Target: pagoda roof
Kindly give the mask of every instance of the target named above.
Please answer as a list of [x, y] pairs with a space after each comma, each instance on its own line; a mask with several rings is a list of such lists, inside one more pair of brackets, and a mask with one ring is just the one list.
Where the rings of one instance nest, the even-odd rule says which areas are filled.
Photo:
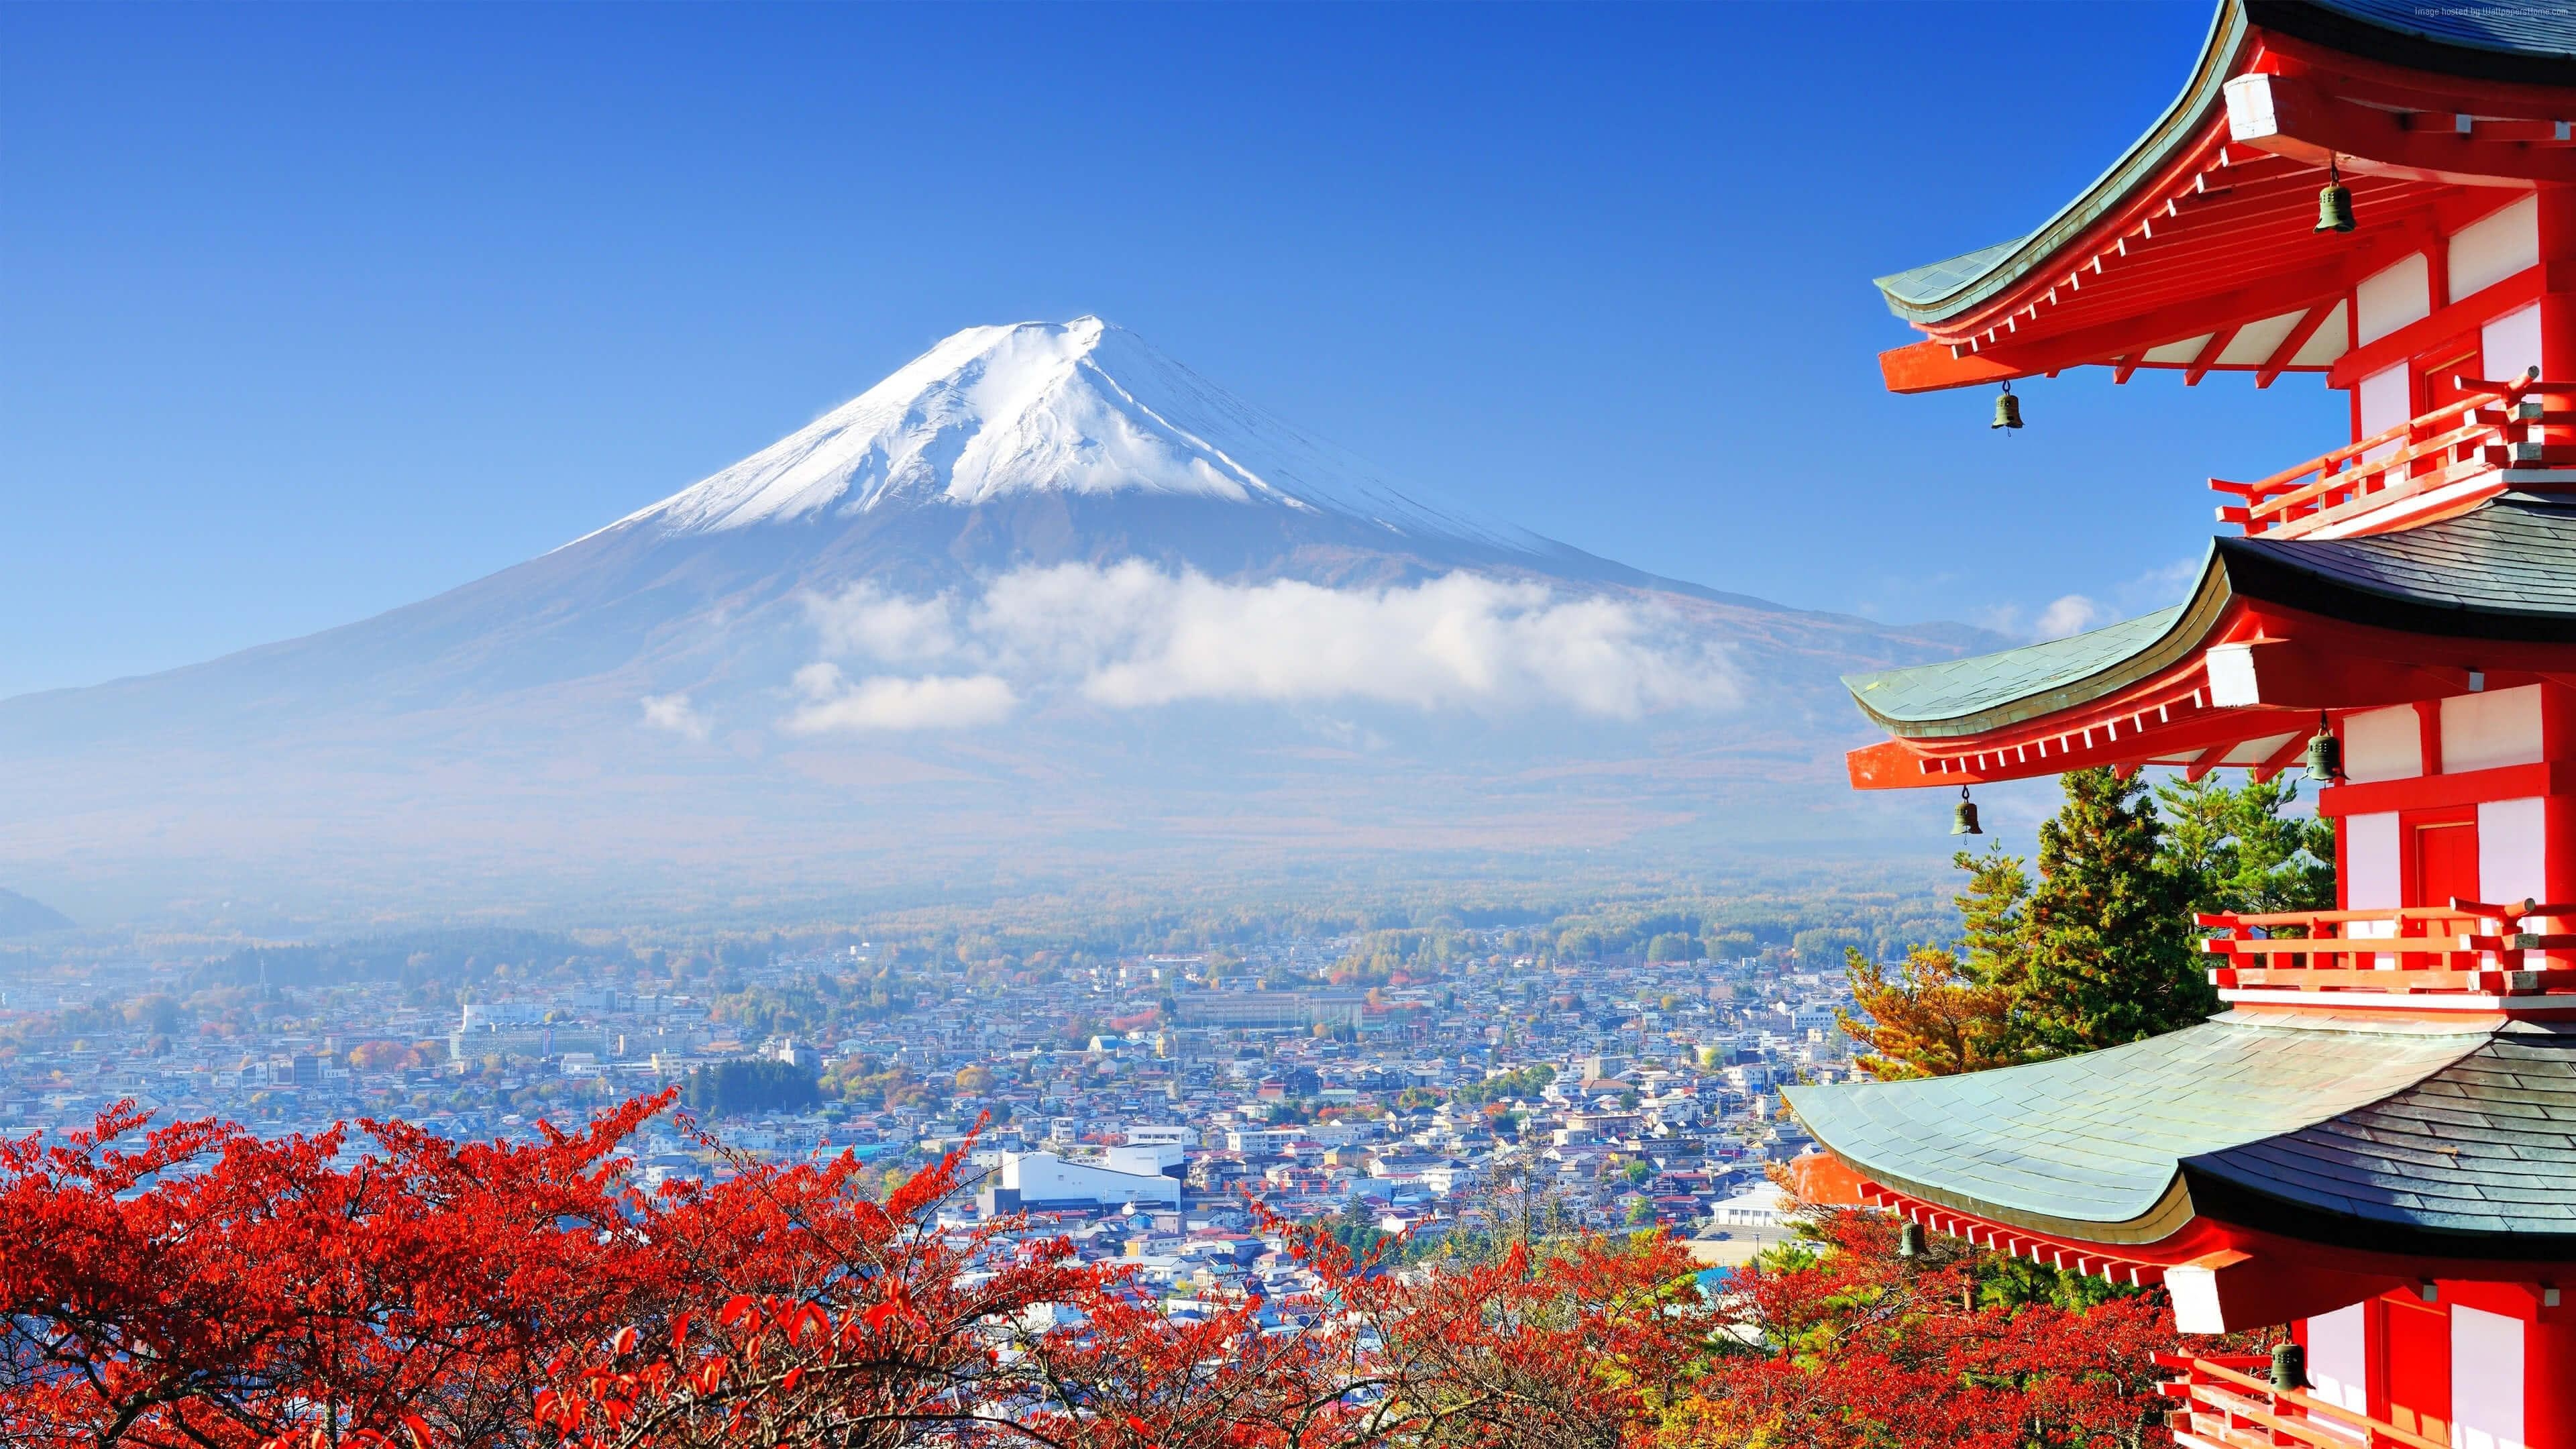
[[1875, 279], [1894, 313], [1908, 321], [1935, 322], [1957, 315], [2034, 268], [2048, 266], [2054, 243], [2092, 223], [2138, 183], [2165, 168], [2199, 136], [2203, 122], [2224, 109], [2222, 89], [2248, 30], [2255, 27], [2313, 41], [2350, 54], [2462, 78], [2576, 87], [2576, 12], [2562, 0], [2483, 0], [2477, 5], [2427, 6], [2408, 0], [2222, 0], [2190, 82], [2156, 122], [2095, 182], [2033, 231], [2020, 237]]
[[[2341, 328], [2326, 315], [2350, 284], [2406, 251], [2403, 222], [2475, 181], [2486, 204], [2512, 200], [2514, 179], [2558, 178], [2564, 161], [2503, 139], [2505, 120], [2559, 109], [2550, 92], [2576, 87], [2576, 14], [2561, 0], [2494, 0], [2474, 6], [2420, 6], [2404, 0], [2221, 0], [2200, 55], [2178, 96], [2104, 172], [2033, 230], [2009, 240], [1875, 279], [1889, 308], [1932, 340], [1885, 355], [1890, 385], [1900, 391], [1967, 385], [2092, 363], [2157, 366], [2255, 371], [2265, 384], [2284, 370], [2322, 370], [2344, 351]], [[2231, 141], [2229, 82], [2282, 64], [2327, 76], [2379, 115], [2476, 109], [2497, 138], [2439, 153], [2385, 145], [2385, 158], [2337, 147], [2364, 224], [2358, 237], [2307, 234], [2327, 156], [2296, 137]]]
[[2412, 635], [2534, 643], [2576, 643], [2576, 504], [2557, 497], [2508, 492], [2457, 515], [2396, 532], [2332, 539], [2221, 538], [2214, 541], [2188, 603], [2068, 638], [1974, 657], [1845, 677], [1844, 683], [1870, 718], [1896, 737], [1924, 740], [1958, 739], [2080, 708], [2114, 696], [2196, 658], [2213, 644], [2238, 601], [2268, 602], [2310, 615]]
[[2490, 1259], [2576, 1257], [2576, 1031], [2486, 1018], [2483, 1026], [2235, 1011], [2169, 1035], [2041, 1063], [1942, 1078], [1790, 1088], [1785, 1099], [1822, 1145], [1879, 1186], [1997, 1224], [2075, 1241], [2138, 1248], [2173, 1238], [2201, 1218], [2354, 1248]]

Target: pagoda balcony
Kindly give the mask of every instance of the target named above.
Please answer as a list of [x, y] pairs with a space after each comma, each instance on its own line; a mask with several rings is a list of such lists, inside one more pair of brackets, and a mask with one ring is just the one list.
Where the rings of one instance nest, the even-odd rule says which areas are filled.
[[2299, 993], [2303, 999], [2324, 1004], [2336, 993], [2472, 995], [2494, 999], [2576, 994], [2576, 968], [2542, 953], [2576, 953], [2576, 934], [2525, 929], [2549, 919], [2576, 918], [2576, 904], [2482, 903], [2455, 898], [2448, 907], [2196, 914], [2195, 925], [2212, 932], [2202, 940], [2202, 951], [2219, 959], [2209, 978], [2229, 999], [2285, 999], [2273, 993]]
[[2176, 1443], [2187, 1449], [2453, 1449], [2445, 1438], [2428, 1437], [2302, 1391], [2276, 1389], [2264, 1375], [2270, 1364], [2269, 1357], [2238, 1356], [2202, 1357], [2158, 1353], [2157, 1364], [2177, 1374], [2164, 1385], [2166, 1393], [2186, 1406], [2169, 1414], [2167, 1423]]
[[2218, 521], [2241, 525], [2247, 535], [2280, 538], [2374, 532], [2475, 502], [2510, 487], [2576, 489], [2576, 383], [2547, 382], [2528, 376], [2508, 382], [2455, 378], [2463, 396], [2407, 421], [2253, 483], [2211, 479], [2210, 488], [2239, 501], [2217, 507]]

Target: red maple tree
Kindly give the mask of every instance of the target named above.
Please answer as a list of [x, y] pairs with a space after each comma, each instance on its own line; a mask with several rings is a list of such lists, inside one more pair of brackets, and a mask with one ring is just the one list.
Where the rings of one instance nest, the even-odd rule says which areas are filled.
[[532, 1145], [458, 1144], [396, 1122], [302, 1138], [268, 1141], [211, 1121], [144, 1130], [129, 1107], [64, 1143], [0, 1142], [0, 1438], [36, 1449], [329, 1449], [334, 1446], [680, 1449], [697, 1445], [1242, 1446], [1246, 1449], [1489, 1449], [1766, 1444], [2039, 1446], [2135, 1441], [2157, 1407], [2151, 1352], [2172, 1345], [2171, 1321], [2152, 1294], [2082, 1307], [1995, 1295], [1993, 1262], [1956, 1245], [1901, 1259], [1891, 1223], [1867, 1213], [1825, 1214], [1821, 1238], [1704, 1292], [1683, 1246], [1664, 1234], [1511, 1243], [1405, 1269], [1286, 1222], [1266, 1225], [1310, 1271], [1293, 1295], [1219, 1284], [1169, 1300], [1124, 1265], [1078, 1262], [1069, 1243], [1012, 1220], [941, 1219], [963, 1168], [954, 1154], [875, 1202], [857, 1159], [774, 1165], [733, 1157], [729, 1176], [645, 1193], [632, 1187], [620, 1148], [671, 1097], [664, 1093]]
[[1659, 1443], [1674, 1446], [1798, 1444], [1833, 1449], [1935, 1444], [1962, 1449], [2042, 1449], [2047, 1446], [2139, 1445], [2166, 1409], [2153, 1356], [2178, 1342], [2170, 1311], [2160, 1292], [2103, 1295], [2064, 1292], [2081, 1280], [2016, 1271], [2008, 1260], [1935, 1236], [1912, 1258], [1898, 1251], [1899, 1223], [1877, 1212], [1811, 1210], [1814, 1246], [1781, 1252], [1737, 1275], [1726, 1293], [1729, 1344], [1662, 1428]]

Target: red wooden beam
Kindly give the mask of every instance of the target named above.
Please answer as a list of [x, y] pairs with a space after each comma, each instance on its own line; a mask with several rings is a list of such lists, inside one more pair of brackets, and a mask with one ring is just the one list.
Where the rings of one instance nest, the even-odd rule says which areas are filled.
[[2137, 728], [2123, 721], [2114, 732], [2096, 716], [2089, 726], [2092, 742], [2083, 741], [2088, 725], [2056, 721], [1965, 754], [1935, 753], [1905, 739], [1890, 739], [1848, 752], [1845, 763], [1853, 789], [1947, 788], [1999, 781], [2050, 777], [2076, 768], [2136, 766], [2178, 756], [2189, 759], [2214, 750], [2219, 759], [2244, 742], [2298, 729], [2305, 713], [2260, 708], [2179, 712], [2171, 722]]
[[1935, 341], [1924, 341], [1882, 352], [1879, 358], [1888, 390], [1900, 395], [1981, 385], [2030, 376], [2033, 372], [1977, 353], [1954, 357], [1948, 344]]
[[1921, 342], [1880, 353], [1882, 372], [1890, 391], [1905, 394], [1982, 385], [2140, 354], [2149, 348], [2205, 334], [2219, 328], [2339, 299], [2347, 287], [2342, 261], [2331, 261], [2208, 297], [2171, 304], [2031, 343], [2005, 343], [1956, 357], [1944, 341]]
[[2231, 324], [2214, 331], [2185, 372], [2184, 381], [2187, 386], [2197, 386], [2239, 332], [2242, 324]]
[[2334, 309], [2334, 304], [2321, 302], [2308, 307], [2280, 344], [2257, 370], [2254, 383], [2258, 389], [2268, 388], [2289, 365], [2291, 361], [2307, 344]]
[[2238, 742], [2225, 742], [2211, 747], [2193, 759], [2186, 768], [2185, 777], [2188, 781], [2197, 782], [2205, 778], [2215, 769]]
[[2268, 758], [2254, 767], [2251, 772], [2251, 778], [2256, 783], [2268, 782], [2291, 764], [2299, 760], [2305, 752], [2308, 736], [2294, 734], [2293, 738]]

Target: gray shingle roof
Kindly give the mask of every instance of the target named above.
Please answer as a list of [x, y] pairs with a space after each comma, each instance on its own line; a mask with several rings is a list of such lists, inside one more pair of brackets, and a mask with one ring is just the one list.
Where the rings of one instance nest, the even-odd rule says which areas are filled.
[[2227, 539], [2216, 545], [2240, 592], [2266, 595], [2287, 581], [2268, 577], [2273, 570], [2302, 577], [2308, 590], [2322, 583], [2348, 594], [2340, 612], [2344, 617], [2380, 606], [2406, 614], [2403, 626], [2478, 637], [2576, 639], [2576, 507], [2560, 499], [2508, 494], [2467, 513], [2405, 531], [2339, 540]]
[[2445, 1233], [2576, 1235], [2576, 1036], [2534, 1031], [2498, 1035], [2440, 1070], [2377, 1102], [2271, 1138], [2219, 1152], [2187, 1164], [2190, 1170], [2293, 1205], [2329, 1213]]
[[[2260, 1025], [2232, 1015], [2150, 1040], [2037, 1064], [1936, 1079], [1794, 1088], [1784, 1095], [1818, 1142], [1885, 1185], [1992, 1220], [2107, 1243], [2142, 1243], [2167, 1237], [2190, 1217], [2178, 1184], [2187, 1163], [2259, 1192], [2335, 1180], [2297, 1165], [2293, 1146], [2264, 1157], [2245, 1156], [2247, 1149], [2310, 1142], [2301, 1135], [2400, 1097], [2490, 1045], [2488, 1031], [2379, 1030], [2343, 1019]], [[2576, 1194], [2576, 1152], [2541, 1167], [2562, 1192]], [[2383, 1167], [2376, 1212], [2404, 1214], [2395, 1178]], [[2360, 1191], [2349, 1182], [2323, 1196]]]
[[[2253, 0], [2246, 6], [2255, 24], [2330, 41], [2362, 42], [2362, 31], [2379, 31], [2395, 44], [2431, 42], [2436, 45], [2532, 61], [2556, 61], [2576, 57], [2576, 8], [2561, 0], [2475, 0], [2471, 3], [2432, 3], [2422, 0]], [[2318, 23], [2323, 16], [2337, 17], [2348, 26], [2329, 29]], [[2444, 69], [2438, 60], [2427, 62], [2417, 62]]]
[[2190, 603], [2073, 637], [1986, 655], [1845, 677], [1844, 683], [1870, 718], [1903, 738], [1965, 736], [2080, 706], [2171, 667], [2198, 652], [2229, 601], [2239, 596], [2287, 603], [2311, 613], [2394, 630], [2449, 637], [2576, 644], [2576, 503], [2510, 493], [2460, 515], [2405, 531], [2339, 540], [2218, 539]]

